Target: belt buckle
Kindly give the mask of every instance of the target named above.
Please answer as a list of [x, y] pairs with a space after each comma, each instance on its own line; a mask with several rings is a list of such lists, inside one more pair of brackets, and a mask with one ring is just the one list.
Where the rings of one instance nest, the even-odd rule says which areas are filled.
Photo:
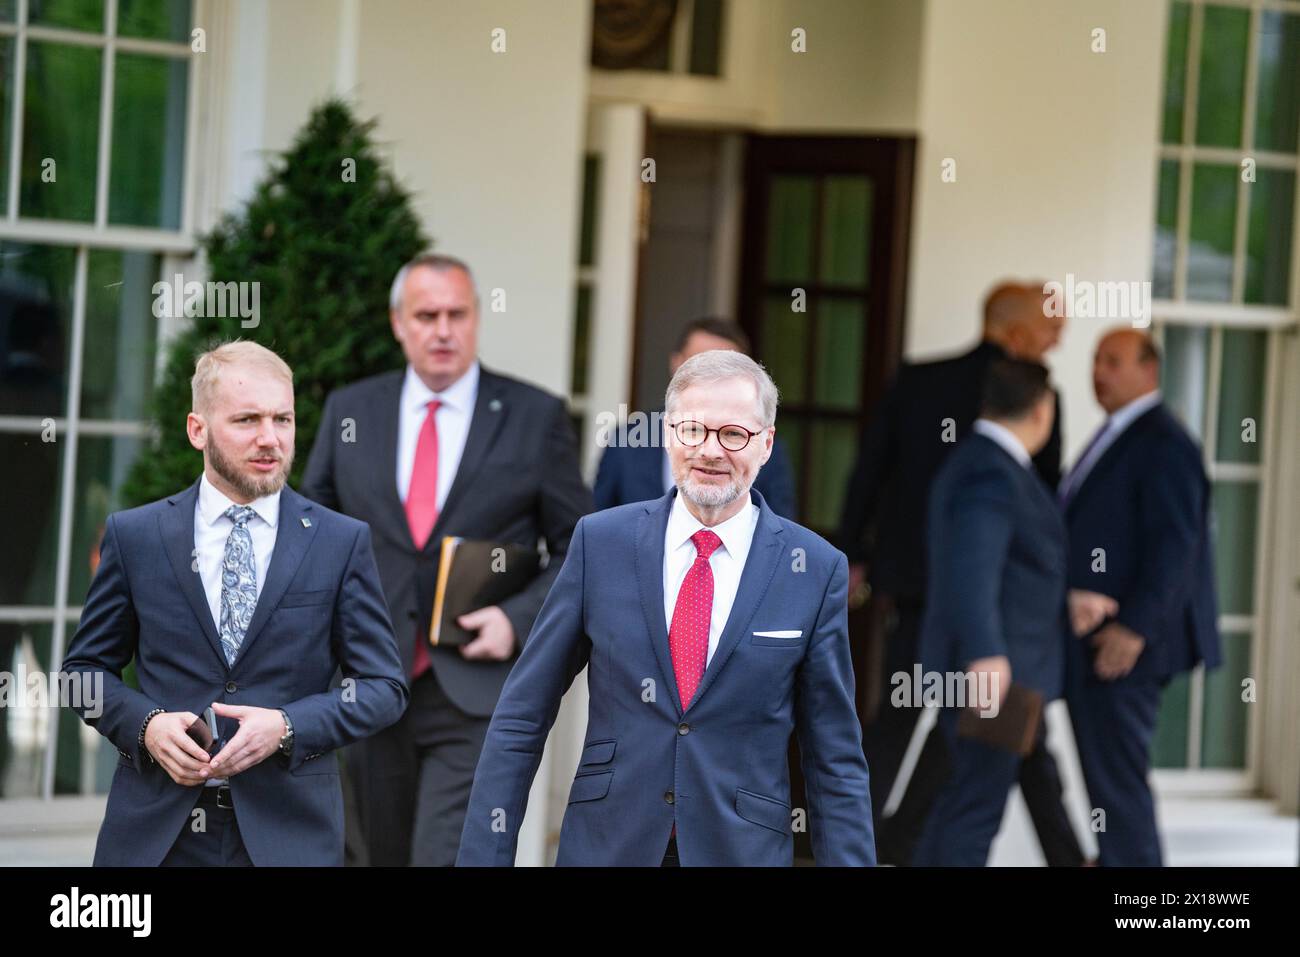
[[234, 808], [230, 787], [226, 785], [221, 785], [216, 788], [217, 807], [223, 809], [228, 809], [233, 810]]

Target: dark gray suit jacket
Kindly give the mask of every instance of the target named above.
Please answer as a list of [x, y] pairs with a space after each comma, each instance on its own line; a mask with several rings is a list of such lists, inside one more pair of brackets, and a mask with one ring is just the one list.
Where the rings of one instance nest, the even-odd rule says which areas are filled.
[[[336, 390], [328, 397], [302, 482], [302, 492], [324, 505], [369, 523], [372, 530], [376, 560], [407, 674], [410, 670], [417, 628], [426, 629], [431, 616], [441, 538], [447, 536], [515, 543], [531, 547], [544, 540], [550, 559], [548, 567], [522, 591], [501, 603], [521, 648], [558, 572], [578, 518], [592, 510], [591, 496], [579, 472], [576, 441], [564, 401], [532, 385], [481, 368], [478, 395], [458, 472], [424, 550], [415, 549], [395, 482], [400, 398], [404, 369], [374, 376]], [[468, 715], [490, 716], [515, 659], [498, 662], [468, 661], [454, 648], [431, 648], [430, 658], [436, 678], [452, 702]]]

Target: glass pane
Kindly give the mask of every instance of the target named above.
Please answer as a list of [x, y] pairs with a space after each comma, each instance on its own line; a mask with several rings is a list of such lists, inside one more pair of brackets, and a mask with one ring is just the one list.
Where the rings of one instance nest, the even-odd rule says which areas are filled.
[[1165, 62], [1165, 79], [1162, 128], [1162, 143], [1181, 143], [1184, 111], [1188, 35], [1190, 17], [1190, 5], [1185, 2], [1175, 2], [1170, 6]]
[[14, 22], [16, 15], [17, 0], [0, 0], [0, 21]]
[[837, 528], [848, 478], [852, 470], [857, 449], [858, 429], [851, 421], [822, 421], [812, 423], [809, 430], [809, 453], [814, 464], [810, 478], [809, 496], [806, 512], [807, 523], [810, 528], [825, 531]]
[[722, 0], [695, 0], [691, 31], [691, 43], [689, 72], [698, 75], [718, 76], [720, 72], [720, 58], [723, 17]]
[[779, 437], [785, 447], [789, 459], [797, 514], [789, 518], [802, 523], [802, 511], [798, 504], [802, 501], [801, 495], [802, 479], [802, 465], [804, 458], [804, 425], [800, 420], [779, 415], [776, 424], [776, 436]]
[[1152, 747], [1152, 766], [1158, 768], [1184, 768], [1188, 766], [1189, 710], [1189, 698], [1190, 676], [1185, 671], [1172, 680], [1163, 691]]
[[1249, 706], [1242, 698], [1242, 680], [1252, 676], [1250, 657], [1251, 634], [1238, 632], [1222, 634], [1223, 663], [1219, 668], [1205, 672], [1201, 765], [1207, 768], [1242, 768], [1246, 767], [1247, 710]]
[[69, 574], [69, 605], [80, 605], [84, 600], [99, 559], [99, 548], [108, 514], [127, 506], [119, 497], [119, 492], [135, 459], [145, 444], [137, 437], [81, 435], [78, 440], [76, 495]]
[[1213, 484], [1214, 532], [1214, 550], [1219, 612], [1226, 615], [1237, 614], [1248, 615], [1253, 613], [1254, 569], [1259, 485], [1253, 481], [1218, 481]]
[[599, 191], [600, 157], [594, 154], [589, 154], [584, 158], [579, 261], [579, 265], [588, 266], [595, 263], [594, 253], [596, 238], [596, 222]]
[[84, 357], [81, 394], [81, 415], [88, 419], [137, 420], [145, 419], [155, 376], [157, 322], [152, 313], [152, 287], [160, 275], [160, 257], [151, 253], [92, 250], [89, 254]]
[[776, 175], [772, 177], [769, 188], [768, 229], [766, 263], [766, 277], [769, 282], [798, 281], [811, 278], [815, 179], [809, 176]]
[[59, 507], [63, 452], [68, 440], [60, 433], [53, 442], [45, 442], [40, 432], [0, 432], [0, 462], [7, 463], [3, 493], [0, 497], [0, 528], [4, 529], [4, 547], [0, 549], [0, 605], [50, 606], [54, 603]]
[[856, 299], [823, 299], [819, 308], [819, 322], [817, 332], [817, 355], [814, 385], [814, 398], [819, 403], [856, 410], [859, 402], [859, 388], [866, 330], [865, 301]]
[[184, 42], [188, 41], [190, 32], [190, 0], [119, 0], [118, 34], [124, 36]]
[[1247, 9], [1215, 6], [1206, 6], [1204, 12], [1197, 105], [1196, 144], [1208, 146], [1238, 147], [1242, 145], [1242, 121], [1246, 56], [1250, 14]]
[[1153, 264], [1153, 297], [1164, 299], [1173, 298], [1175, 282], [1177, 212], [1180, 175], [1180, 164], [1175, 160], [1160, 160], [1159, 167], [1158, 199]]
[[1192, 207], [1187, 272], [1187, 298], [1194, 301], [1227, 301], [1231, 300], [1236, 193], [1238, 186], [1237, 168], [1233, 166], [1196, 164], [1194, 168], [1192, 192]]
[[1268, 339], [1267, 332], [1257, 330], [1225, 329], [1222, 333], [1222, 351], [1219, 411], [1215, 452], [1215, 461], [1253, 463], [1260, 462], [1260, 442], [1262, 438], [1264, 405], [1264, 384], [1266, 376]]
[[100, 33], [104, 32], [104, 0], [29, 0], [29, 23], [67, 28]]
[[571, 391], [573, 395], [585, 395], [588, 387], [587, 383], [589, 359], [592, 299], [592, 290], [589, 284], [579, 283], [577, 290], [575, 305], [574, 338], [571, 371]]
[[20, 213], [26, 217], [89, 221], [94, 218], [101, 64], [101, 51], [95, 48], [34, 42], [28, 42], [26, 75]]
[[15, 40], [11, 37], [0, 37], [0, 215], [6, 215], [8, 206], [9, 166], [13, 129], [13, 93], [15, 70], [14, 58]]
[[[0, 707], [0, 797], [37, 797], [41, 795], [43, 762], [47, 748], [48, 723], [56, 711], [50, 708], [32, 707], [26, 696], [20, 695], [14, 706]], [[0, 622], [0, 669], [15, 675], [20, 667], [30, 674], [37, 671], [45, 672], [51, 664], [52, 626], [48, 623], [20, 623]]]
[[1250, 185], [1250, 207], [1247, 240], [1244, 299], [1249, 304], [1284, 305], [1288, 302], [1293, 228], [1294, 193], [1296, 177], [1294, 171], [1258, 168], [1256, 172], [1257, 181]]
[[1284, 14], [1279, 11], [1265, 9], [1260, 12], [1260, 33], [1258, 51], [1258, 84], [1255, 141], [1256, 149], [1293, 153], [1297, 151], [1297, 138], [1300, 125], [1300, 16]]
[[1198, 327], [1170, 325], [1164, 327], [1162, 374], [1161, 388], [1164, 399], [1198, 441], [1204, 442], [1205, 413], [1209, 379], [1210, 330], [1205, 327]]
[[180, 226], [185, 157], [188, 64], [185, 60], [118, 53], [116, 63], [109, 213], [111, 223], [176, 229]]
[[70, 248], [0, 242], [0, 415], [51, 417], [63, 417], [66, 409], [66, 386], [76, 252]]
[[761, 336], [761, 360], [777, 385], [783, 402], [803, 402], [807, 397], [807, 380], [808, 318], [807, 313], [796, 313], [791, 308], [791, 301], [788, 297], [774, 296], [766, 299]]
[[865, 176], [829, 176], [824, 180], [823, 195], [820, 278], [827, 283], [838, 283], [860, 288], [866, 285], [868, 273], [869, 245], [871, 218], [872, 184]]

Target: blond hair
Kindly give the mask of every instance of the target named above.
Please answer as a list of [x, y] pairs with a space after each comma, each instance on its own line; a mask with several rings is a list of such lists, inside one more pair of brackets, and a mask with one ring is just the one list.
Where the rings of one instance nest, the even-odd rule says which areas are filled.
[[221, 344], [197, 357], [194, 374], [191, 380], [192, 410], [197, 413], [205, 410], [212, 402], [221, 372], [225, 367], [240, 364], [257, 366], [264, 371], [285, 381], [292, 387], [293, 383], [293, 373], [287, 363], [273, 351], [251, 341], [237, 340]]

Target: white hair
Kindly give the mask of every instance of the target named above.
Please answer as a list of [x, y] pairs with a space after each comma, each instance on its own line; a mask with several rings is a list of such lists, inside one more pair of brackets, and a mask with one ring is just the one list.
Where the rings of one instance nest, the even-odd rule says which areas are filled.
[[699, 353], [682, 363], [668, 385], [665, 395], [665, 410], [670, 417], [680, 393], [693, 386], [735, 378], [746, 378], [754, 383], [757, 395], [756, 415], [763, 429], [774, 425], [779, 398], [777, 387], [763, 366], [745, 354], [734, 350], [712, 350]]
[[405, 263], [398, 271], [391, 285], [389, 301], [390, 309], [395, 312], [400, 311], [405, 282], [411, 271], [416, 268], [428, 268], [438, 272], [444, 272], [455, 269], [463, 271], [470, 281], [471, 287], [475, 289], [475, 297], [477, 301], [477, 291], [473, 275], [469, 267], [464, 261], [450, 255], [438, 254], [424, 254]]

